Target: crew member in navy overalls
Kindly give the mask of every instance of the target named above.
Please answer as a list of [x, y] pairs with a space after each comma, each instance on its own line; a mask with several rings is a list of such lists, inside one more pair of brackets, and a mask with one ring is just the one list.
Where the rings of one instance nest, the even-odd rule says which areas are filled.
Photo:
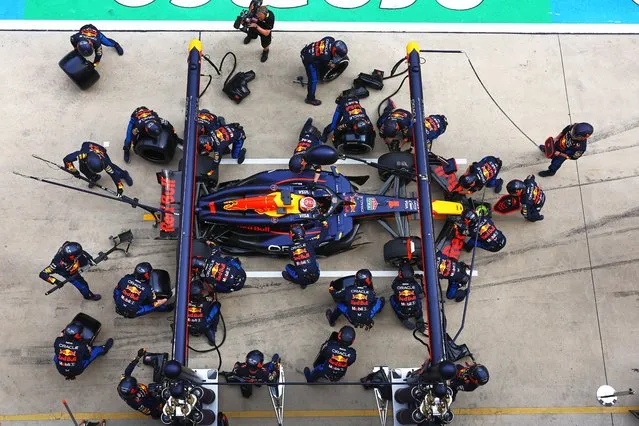
[[103, 54], [102, 47], [103, 45], [107, 47], [114, 47], [119, 55], [122, 56], [124, 52], [123, 48], [114, 40], [107, 37], [92, 24], [88, 24], [81, 27], [80, 31], [74, 34], [70, 38], [70, 42], [82, 57], [90, 57], [95, 52], [95, 57], [93, 63], [96, 68], [100, 62]]
[[305, 68], [308, 80], [307, 89], [307, 95], [305, 102], [314, 106], [320, 105], [321, 101], [315, 97], [316, 88], [319, 78], [318, 73], [321, 64], [328, 64], [329, 67], [334, 66], [337, 60], [347, 55], [348, 51], [347, 45], [341, 40], [335, 40], [333, 37], [327, 36], [316, 42], [306, 45], [301, 51], [300, 55]]
[[93, 262], [92, 256], [82, 249], [82, 247], [79, 243], [66, 241], [58, 251], [48, 266], [40, 272], [39, 277], [53, 285], [58, 285], [62, 281], [52, 276], [54, 274], [58, 275], [69, 281], [73, 286], [77, 288], [85, 299], [90, 300], [97, 301], [101, 299], [100, 294], [95, 294], [89, 289], [89, 285], [79, 272], [80, 268], [88, 265]]
[[64, 376], [68, 380], [74, 380], [76, 376], [80, 375], [97, 357], [105, 355], [113, 345], [113, 338], [108, 338], [104, 345], [91, 347], [88, 342], [83, 339], [83, 333], [84, 329], [83, 325], [78, 322], [72, 322], [62, 331], [54, 343], [54, 355], [53, 360], [59, 373]]
[[138, 351], [136, 358], [127, 366], [118, 385], [118, 394], [130, 407], [143, 414], [151, 416], [154, 419], [159, 419], [162, 413], [162, 409], [164, 402], [161, 396], [162, 386], [158, 383], [151, 383], [147, 386], [138, 382], [136, 378], [132, 376], [133, 371], [138, 364], [141, 358], [147, 354], [143, 348]]
[[169, 303], [167, 298], [157, 298], [150, 281], [152, 266], [147, 262], [142, 262], [136, 266], [133, 274], [127, 274], [120, 280], [113, 293], [116, 313], [126, 318], [133, 318], [145, 315], [151, 312], [168, 312], [173, 310], [175, 304]]
[[497, 177], [502, 165], [502, 161], [498, 158], [493, 156], [486, 156], [478, 162], [473, 162], [468, 168], [465, 174], [459, 177], [459, 185], [463, 188], [471, 193], [477, 192], [485, 186], [488, 188], [494, 188], [495, 193], [499, 193], [501, 191], [503, 184], [503, 179]]
[[241, 261], [237, 258], [223, 255], [220, 247], [216, 246], [212, 246], [210, 255], [206, 259], [198, 256], [192, 259], [192, 266], [194, 278], [200, 278], [203, 283], [209, 285], [212, 291], [227, 293], [240, 290], [244, 286], [246, 279], [246, 273], [241, 265]]
[[[410, 330], [417, 328], [421, 331], [425, 330], [422, 305], [423, 289], [421, 283], [416, 280], [413, 268], [409, 263], [403, 263], [400, 268], [397, 276], [393, 281], [391, 285], [394, 294], [390, 298], [390, 304], [397, 316], [404, 326]], [[414, 319], [415, 323], [409, 320]]]
[[193, 280], [190, 286], [190, 296], [187, 311], [187, 320], [189, 333], [194, 336], [199, 336], [203, 334], [207, 337], [208, 341], [211, 346], [215, 346], [215, 338], [220, 316], [221, 305], [219, 301], [215, 300], [214, 294], [207, 293], [200, 280]]
[[521, 206], [521, 215], [527, 220], [533, 222], [543, 220], [544, 216], [539, 213], [545, 202], [545, 195], [540, 186], [536, 183], [534, 175], [529, 175], [523, 182], [517, 179], [510, 181], [507, 185], [507, 190], [509, 194], [519, 198]]
[[[91, 183], [89, 183], [89, 188], [93, 187], [95, 183], [99, 181], [101, 177], [100, 172], [104, 171], [111, 177], [117, 188], [117, 195], [123, 195], [123, 187], [122, 179], [126, 182], [128, 186], [133, 186], [133, 181], [128, 172], [122, 169], [113, 163], [107, 154], [107, 150], [102, 146], [95, 143], [87, 141], [82, 144], [80, 150], [71, 153], [64, 157], [63, 161], [66, 169], [75, 176], [79, 176], [81, 171]], [[79, 163], [79, 171], [75, 168], [73, 163], [77, 160]]]
[[498, 252], [505, 246], [507, 241], [505, 235], [499, 230], [496, 227], [491, 219], [485, 216], [479, 217], [473, 210], [467, 209], [462, 214], [460, 218], [454, 224], [457, 234], [466, 237], [470, 237], [468, 241], [464, 242], [463, 249], [468, 252], [472, 251], [473, 247], [478, 247], [491, 252]]
[[436, 258], [439, 278], [444, 279], [448, 279], [448, 285], [446, 293], [446, 298], [450, 300], [455, 300], [456, 302], [460, 302], [464, 300], [467, 294], [467, 289], [465, 288], [470, 279], [469, 268], [467, 264], [444, 254], [440, 251], [437, 251]]
[[303, 290], [309, 285], [317, 282], [320, 276], [320, 269], [315, 252], [315, 248], [325, 237], [328, 226], [328, 222], [322, 222], [322, 227], [319, 234], [313, 237], [307, 237], [304, 227], [300, 224], [292, 224], [290, 231], [290, 235], [293, 243], [289, 250], [289, 257], [292, 263], [286, 265], [285, 269], [282, 273], [283, 278], [295, 284], [299, 284]]
[[358, 97], [354, 95], [348, 96], [340, 96], [331, 124], [325, 127], [322, 136], [322, 140], [325, 141], [329, 133], [333, 132], [333, 139], [341, 139], [345, 133], [352, 132], [359, 135], [365, 135], [372, 130], [372, 124], [365, 110], [361, 105]]
[[154, 111], [144, 106], [140, 106], [132, 112], [128, 126], [123, 148], [124, 152], [124, 161], [129, 164], [130, 158], [130, 151], [131, 145], [135, 146], [140, 139], [146, 137], [153, 139], [157, 139], [161, 134], [162, 130], [166, 130], [179, 144], [184, 143], [177, 135], [173, 126], [170, 122], [162, 118]]
[[325, 314], [330, 325], [334, 326], [337, 319], [343, 314], [350, 323], [357, 327], [363, 327], [369, 330], [374, 324], [373, 317], [384, 308], [385, 300], [383, 297], [377, 298], [373, 286], [371, 270], [365, 269], [360, 269], [355, 275], [354, 284], [344, 289], [334, 292], [333, 287], [329, 287], [329, 292], [340, 301], [334, 310], [328, 309]]
[[[333, 332], [327, 341], [323, 343], [317, 358], [313, 365], [313, 370], [307, 367], [303, 370], [307, 383], [315, 382], [321, 378], [326, 378], [332, 382], [337, 382], [346, 374], [348, 367], [352, 365], [356, 360], [356, 350], [351, 347], [354, 342], [356, 335], [355, 330], [349, 326], [343, 326], [338, 333]], [[336, 340], [332, 337], [337, 333]]]
[[[539, 176], [544, 177], [553, 176], [561, 166], [566, 159], [577, 160], [585, 153], [587, 146], [587, 140], [592, 134], [594, 130], [592, 125], [588, 123], [576, 123], [565, 127], [559, 135], [554, 138], [554, 153], [550, 165], [547, 170], [539, 172]], [[544, 145], [538, 146], [542, 152], [546, 152]]]

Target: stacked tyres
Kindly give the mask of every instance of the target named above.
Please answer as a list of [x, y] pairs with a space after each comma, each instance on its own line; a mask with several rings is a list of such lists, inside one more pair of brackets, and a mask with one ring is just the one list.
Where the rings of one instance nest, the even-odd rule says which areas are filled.
[[59, 61], [59, 66], [67, 75], [80, 89], [85, 90], [89, 88], [99, 80], [100, 76], [92, 63], [82, 56], [75, 50], [70, 52]]
[[344, 56], [338, 60], [334, 67], [330, 68], [327, 64], [322, 63], [319, 68], [318, 72], [320, 81], [325, 82], [332, 81], [341, 75], [349, 65], [349, 60], [348, 56]]
[[147, 160], [154, 163], [163, 164], [169, 163], [173, 158], [177, 145], [177, 139], [174, 134], [164, 129], [157, 138], [153, 138], [146, 136], [137, 141], [134, 147], [134, 150], [138, 155]]
[[362, 155], [370, 152], [374, 149], [376, 132], [372, 129], [364, 135], [356, 134], [352, 132], [334, 135], [333, 139], [333, 143], [339, 154]]

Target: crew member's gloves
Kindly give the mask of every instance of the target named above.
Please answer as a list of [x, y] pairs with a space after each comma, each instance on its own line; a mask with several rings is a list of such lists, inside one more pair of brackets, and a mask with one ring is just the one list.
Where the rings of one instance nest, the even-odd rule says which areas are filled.
[[137, 357], [136, 357], [138, 360], [142, 358], [146, 353], [146, 352], [145, 348], [140, 348], [137, 353]]
[[123, 187], [118, 187], [117, 190], [117, 196], [120, 197], [123, 195]]
[[122, 56], [124, 54], [124, 50], [123, 49], [119, 43], [115, 43], [115, 46], [114, 46], [119, 56]]
[[73, 168], [75, 169], [67, 169], [74, 177], [78, 178], [80, 177], [80, 173], [77, 169]]
[[93, 64], [94, 68], [97, 68], [99, 64], [98, 60], [97, 62], [96, 60]]
[[124, 161], [127, 163], [131, 162], [130, 161], [130, 149], [128, 148], [124, 148]]

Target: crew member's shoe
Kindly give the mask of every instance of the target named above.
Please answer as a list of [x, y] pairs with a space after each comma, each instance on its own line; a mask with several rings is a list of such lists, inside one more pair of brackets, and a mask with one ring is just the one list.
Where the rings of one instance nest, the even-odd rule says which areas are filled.
[[244, 44], [248, 44], [250, 43], [252, 39], [251, 37], [247, 35], [244, 39], [244, 41], [243, 39]]
[[239, 152], [238, 156], [237, 161], [238, 164], [242, 164], [244, 162], [246, 154], [246, 149], [244, 148]]
[[473, 248], [474, 248], [474, 244], [469, 241], [468, 241], [463, 244], [463, 249], [467, 252], [472, 252]]
[[290, 281], [292, 282], [293, 280], [289, 273], [285, 270], [286, 271], [282, 271], [282, 276], [285, 280]]
[[101, 296], [100, 294], [96, 294], [92, 293], [87, 297], [85, 297], [86, 300], [97, 301], [101, 300]]
[[124, 159], [125, 163], [129, 163], [130, 161], [130, 150], [126, 149], [124, 151]]
[[114, 46], [119, 56], [120, 56], [124, 55], [124, 51], [120, 44], [116, 43], [115, 46]]
[[539, 148], [541, 152], [545, 154], [545, 146], [543, 145], [538, 145], [538, 149]]
[[305, 101], [305, 103], [315, 106], [319, 106], [321, 103], [322, 102], [318, 99], [312, 99], [306, 98]]
[[306, 379], [307, 383], [311, 383], [311, 379], [310, 370], [308, 367], [305, 367], [303, 372]]
[[415, 328], [415, 324], [414, 324], [410, 321], [407, 319], [405, 319], [401, 321], [402, 323], [405, 327], [406, 328], [410, 330], [414, 330]]
[[554, 176], [555, 174], [556, 173], [549, 170], [543, 170], [538, 173], [539, 176], [544, 177]]
[[263, 63], [267, 61], [269, 54], [269, 50], [263, 50], [262, 54], [261, 55], [260, 61]]
[[328, 321], [330, 326], [335, 326], [335, 322], [330, 320], [333, 312], [331, 309], [327, 309], [325, 313], [327, 320]]
[[123, 176], [124, 181], [125, 181], [128, 186], [132, 186], [133, 185], [133, 181], [128, 172], [125, 172]]
[[104, 345], [104, 354], [106, 355], [111, 348], [112, 348], [114, 341], [112, 338], [108, 338]]
[[496, 181], [496, 185], [494, 189], [495, 194], [496, 193], [500, 193], [502, 189], [503, 185], [503, 178], [502, 180], [501, 178]]

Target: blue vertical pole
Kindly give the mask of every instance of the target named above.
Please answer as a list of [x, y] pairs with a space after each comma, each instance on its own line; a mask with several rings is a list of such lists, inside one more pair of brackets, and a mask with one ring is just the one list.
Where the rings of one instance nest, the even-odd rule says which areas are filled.
[[197, 151], [197, 136], [196, 117], [198, 109], [202, 47], [200, 40], [195, 39], [190, 42], [189, 48], [184, 139], [181, 206], [180, 213], [180, 234], [178, 248], [178, 261], [176, 273], [176, 285], [175, 326], [172, 351], [173, 359], [186, 367], [188, 361], [188, 334], [187, 313], [191, 272], [191, 255], [195, 201], [195, 186]]
[[431, 365], [436, 365], [444, 360], [444, 345], [442, 321], [440, 310], [439, 289], [435, 250], [430, 187], [430, 180], [428, 166], [428, 150], [426, 142], [424, 124], [423, 90], [422, 85], [419, 46], [415, 41], [407, 44], [407, 56], [409, 71], [409, 81], [413, 126], [413, 138], [415, 145], [415, 158], [420, 215], [422, 246], [422, 257], [424, 266], [426, 303], [426, 316], [430, 346], [430, 357]]

